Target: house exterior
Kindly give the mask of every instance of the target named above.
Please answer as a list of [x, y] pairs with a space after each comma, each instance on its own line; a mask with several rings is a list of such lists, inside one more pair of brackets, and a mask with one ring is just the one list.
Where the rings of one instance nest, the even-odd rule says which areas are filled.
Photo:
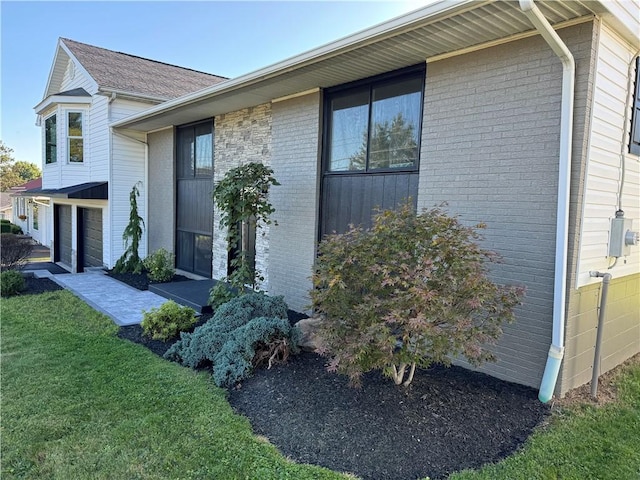
[[0, 192], [0, 218], [10, 220], [13, 218], [13, 209], [12, 200], [9, 192]]
[[[124, 251], [122, 233], [128, 222], [130, 208], [129, 191], [139, 182], [141, 193], [138, 207], [144, 212], [147, 207], [146, 172], [144, 135], [125, 135], [111, 132], [108, 124], [163, 102], [223, 81], [222, 77], [162, 63], [61, 38], [58, 44], [43, 99], [35, 108], [38, 124], [42, 126], [43, 166], [42, 188], [31, 193], [51, 200], [47, 223], [51, 227], [45, 244], [51, 247], [52, 260], [59, 262], [72, 271], [82, 271], [86, 267], [112, 267]], [[146, 254], [146, 240], [141, 255]]]
[[28, 181], [20, 186], [11, 187], [9, 192], [11, 199], [13, 210], [12, 222], [22, 228], [23, 233], [28, 235], [35, 241], [43, 245], [50, 245], [52, 228], [50, 224], [50, 205], [49, 198], [40, 196], [36, 193], [42, 190], [42, 177]]
[[[499, 360], [480, 369], [496, 377], [540, 388], [543, 402], [591, 380], [598, 311], [603, 283], [590, 272], [611, 273], [600, 364], [603, 373], [640, 351], [640, 251], [633, 233], [640, 229], [640, 108], [637, 52], [640, 44], [640, 7], [634, 1], [487, 1], [453, 0], [434, 4], [279, 63], [110, 121], [114, 138], [135, 138], [148, 146], [147, 152], [129, 150], [130, 157], [112, 158], [112, 176], [131, 163], [145, 173], [143, 210], [147, 228], [146, 249], [150, 252], [162, 247], [175, 252], [179, 269], [220, 279], [229, 273], [227, 247], [218, 212], [211, 214], [210, 189], [231, 168], [254, 160], [271, 166], [280, 184], [270, 194], [277, 225], [259, 225], [255, 241], [255, 261], [267, 292], [284, 296], [291, 309], [307, 310], [317, 244], [324, 234], [344, 230], [349, 223], [368, 225], [373, 207], [389, 208], [411, 196], [419, 209], [447, 202], [447, 210], [468, 224], [486, 223], [484, 246], [501, 254], [504, 261], [491, 272], [497, 282], [527, 286], [527, 295], [514, 323], [504, 327], [504, 336], [495, 349]], [[114, 221], [125, 214], [124, 202], [119, 208], [108, 206]]]

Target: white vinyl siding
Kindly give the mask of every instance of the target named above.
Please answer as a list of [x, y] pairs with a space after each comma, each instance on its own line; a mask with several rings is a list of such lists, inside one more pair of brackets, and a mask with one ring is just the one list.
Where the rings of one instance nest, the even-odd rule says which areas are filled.
[[[137, 200], [138, 214], [146, 220], [146, 206], [147, 190], [145, 174], [145, 145], [138, 141], [114, 134], [111, 141], [112, 145], [112, 160], [111, 177], [109, 183], [109, 205], [111, 216], [111, 249], [107, 251], [106, 244], [103, 253], [105, 262], [111, 268], [124, 252], [122, 234], [128, 223], [130, 212], [130, 205], [129, 198], [132, 188], [138, 181], [142, 182], [138, 187], [140, 194]], [[139, 253], [141, 257], [146, 256], [147, 235], [145, 229], [141, 240]], [[140, 138], [144, 142], [144, 137]]]
[[80, 88], [82, 88], [91, 94], [95, 94], [97, 90], [95, 81], [84, 73], [84, 70], [74, 64], [73, 60], [70, 59], [67, 64], [60, 88], [59, 92], [53, 92], [54, 94]]
[[[607, 256], [608, 250], [611, 220], [615, 215], [622, 175], [622, 162], [621, 153], [624, 152], [625, 162], [624, 186], [622, 196], [622, 207], [626, 218], [633, 219], [633, 230], [640, 230], [640, 163], [637, 156], [629, 153], [630, 104], [627, 100], [633, 92], [628, 89], [629, 65], [634, 62], [634, 49], [612, 31], [607, 25], [603, 23], [599, 40], [592, 115], [591, 138], [589, 147], [584, 199], [584, 206], [577, 277], [577, 287], [601, 281], [590, 277], [589, 272], [595, 270], [606, 271], [614, 259]], [[628, 258], [620, 258], [615, 267], [609, 271], [615, 278], [640, 272], [640, 247], [634, 246]], [[628, 109], [625, 123], [625, 105]], [[635, 77], [635, 67], [630, 74]]]

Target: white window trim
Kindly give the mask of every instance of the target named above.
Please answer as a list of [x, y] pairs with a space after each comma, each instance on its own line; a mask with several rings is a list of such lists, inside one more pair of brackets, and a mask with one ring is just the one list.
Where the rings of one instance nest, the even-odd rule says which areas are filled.
[[[86, 123], [87, 110], [81, 109], [65, 109], [64, 114], [65, 123], [64, 126], [64, 130], [66, 142], [66, 149], [65, 156], [67, 165], [81, 166], [86, 164], [85, 160], [87, 140], [86, 129], [87, 121]], [[70, 159], [71, 148], [70, 150], [70, 139], [82, 139], [83, 143], [83, 160], [80, 162], [72, 162]], [[73, 136], [69, 135], [69, 114], [73, 113], [77, 113], [81, 114], [82, 136]]]
[[[43, 142], [44, 148], [43, 165], [45, 168], [54, 166], [58, 164], [59, 158], [60, 148], [59, 137], [60, 127], [59, 122], [60, 116], [57, 110], [55, 110], [45, 117], [44, 116], [43, 129]], [[47, 120], [56, 115], [56, 133], [55, 137], [56, 153], [56, 161], [47, 163], [47, 153], [48, 149], [47, 140], [47, 133], [46, 128]]]

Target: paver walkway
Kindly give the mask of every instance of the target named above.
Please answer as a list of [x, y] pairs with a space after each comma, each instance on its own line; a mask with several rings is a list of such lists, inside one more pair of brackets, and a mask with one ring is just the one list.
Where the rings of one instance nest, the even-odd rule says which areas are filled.
[[54, 275], [47, 271], [38, 270], [33, 273], [39, 277], [48, 277], [83, 300], [95, 309], [109, 316], [118, 326], [137, 324], [141, 323], [143, 316], [143, 311], [162, 305], [167, 299], [151, 292], [138, 290], [108, 276], [102, 271], [88, 271], [83, 273]]

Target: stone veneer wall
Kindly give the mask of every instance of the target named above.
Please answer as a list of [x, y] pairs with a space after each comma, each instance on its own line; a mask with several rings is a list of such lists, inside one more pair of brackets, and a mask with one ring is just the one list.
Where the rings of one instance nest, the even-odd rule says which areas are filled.
[[[271, 137], [272, 127], [271, 104], [264, 104], [258, 106], [240, 110], [215, 117], [214, 183], [219, 182], [230, 169], [251, 162], [259, 162], [267, 165], [271, 165]], [[214, 206], [213, 261], [212, 277], [219, 279], [227, 276], [227, 253], [226, 230], [219, 226], [221, 216]], [[256, 269], [264, 278], [262, 288], [268, 285], [269, 225], [259, 224], [257, 229], [256, 248]]]

